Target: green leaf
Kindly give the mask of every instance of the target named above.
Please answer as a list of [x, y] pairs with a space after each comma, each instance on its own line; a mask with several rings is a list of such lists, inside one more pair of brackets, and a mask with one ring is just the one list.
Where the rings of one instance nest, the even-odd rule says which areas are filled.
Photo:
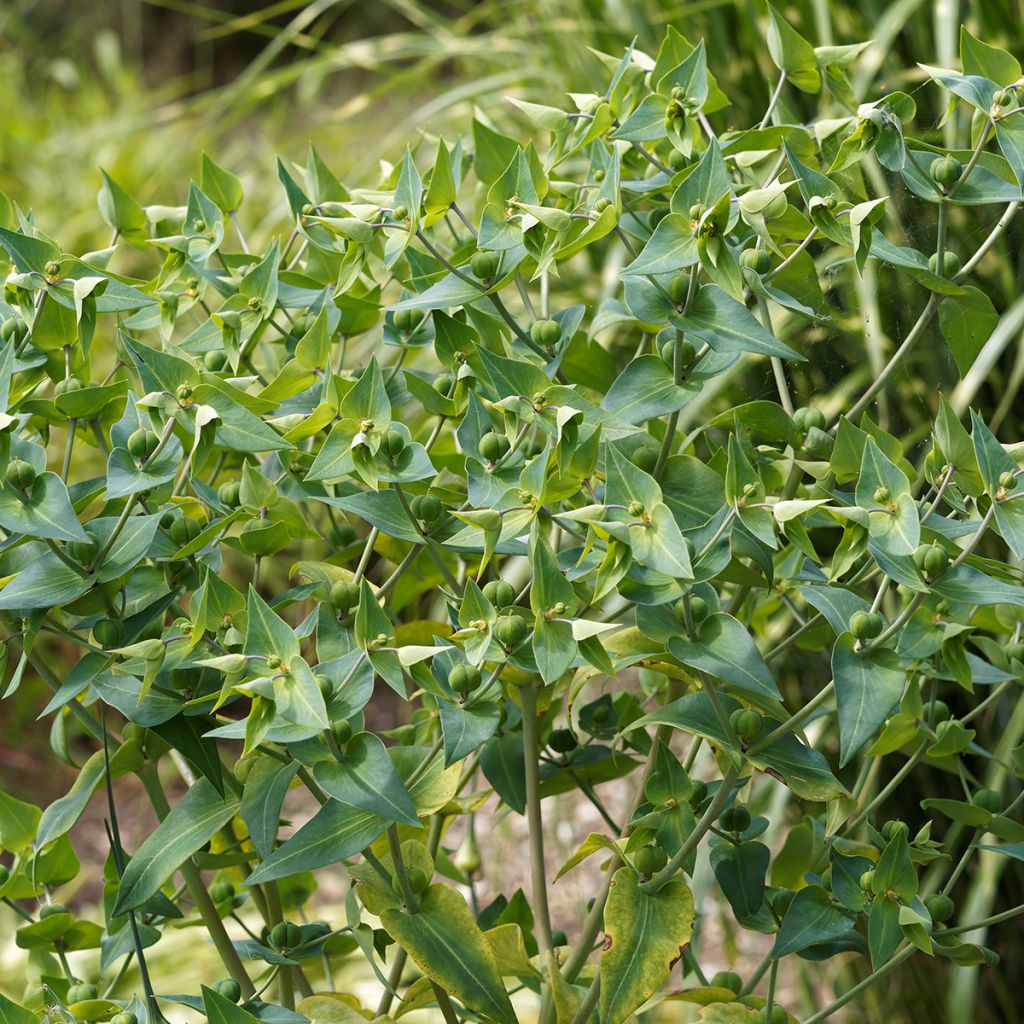
[[672, 878], [653, 894], [643, 892], [637, 875], [631, 867], [624, 866], [615, 871], [604, 913], [605, 942], [600, 963], [600, 994], [599, 1011], [602, 1024], [620, 1024], [657, 991], [666, 980], [683, 947], [690, 942], [695, 914], [692, 894], [682, 878]]
[[417, 826], [419, 822], [416, 809], [381, 740], [375, 734], [364, 732], [356, 735], [345, 745], [343, 761], [318, 761], [314, 767], [314, 778], [327, 793], [341, 803], [369, 811], [385, 819]]
[[840, 764], [845, 765], [877, 731], [899, 702], [904, 689], [906, 674], [898, 657], [888, 649], [872, 647], [862, 651], [855, 650], [855, 641], [851, 634], [845, 632], [837, 638], [832, 655], [832, 669], [835, 685], [840, 737]]
[[148, 231], [148, 221], [144, 210], [120, 185], [109, 176], [105, 170], [100, 170], [103, 181], [97, 200], [100, 212], [107, 224], [119, 234], [133, 242], [145, 242]]
[[757, 913], [764, 901], [765, 879], [771, 855], [768, 847], [761, 843], [748, 841], [734, 845], [730, 843], [716, 846], [711, 850], [710, 862], [717, 881], [737, 917], [741, 920]]
[[747, 352], [803, 361], [803, 357], [767, 331], [746, 307], [716, 285], [708, 284], [700, 288], [685, 313], [669, 318], [687, 333], [705, 342], [717, 353]]
[[217, 165], [207, 154], [203, 153], [200, 180], [200, 187], [203, 193], [217, 205], [224, 214], [229, 214], [239, 209], [243, 201], [244, 193], [241, 181], [235, 176]]
[[601, 407], [625, 423], [639, 425], [651, 419], [676, 412], [694, 398], [697, 392], [693, 386], [681, 386], [675, 381], [672, 368], [658, 355], [643, 355], [631, 361], [611, 385], [601, 403]]
[[821, 76], [813, 46], [785, 21], [773, 5], [768, 3], [768, 11], [770, 22], [767, 40], [769, 53], [774, 63], [798, 89], [808, 93], [817, 93], [821, 86]]
[[168, 815], [147, 838], [132, 857], [120, 881], [112, 914], [116, 916], [137, 908], [157, 893], [178, 867], [207, 843], [221, 827], [227, 824], [238, 810], [241, 801], [234, 795], [221, 796], [206, 777], [199, 779], [171, 809]]
[[418, 912], [412, 913], [392, 908], [381, 913], [381, 924], [409, 955], [424, 974], [467, 1007], [501, 1024], [517, 1024], [518, 1019], [506, 992], [498, 965], [493, 953], [464, 898], [450, 886], [435, 883], [421, 895]]
[[939, 317], [942, 331], [961, 377], [965, 376], [1001, 318], [988, 295], [976, 287], [964, 287], [962, 295], [946, 297], [939, 308]]
[[771, 701], [780, 701], [782, 697], [773, 676], [750, 635], [741, 623], [732, 616], [724, 613], [709, 615], [701, 624], [698, 637], [694, 640], [683, 636], [670, 638], [668, 645], [670, 653], [685, 666], [706, 672], [727, 682], [738, 692], [757, 702], [766, 698]]
[[259, 594], [254, 587], [250, 585], [247, 603], [247, 627], [245, 637], [244, 652], [249, 655], [276, 656], [285, 664], [301, 656], [299, 641], [291, 627], [273, 610]]
[[[658, 276], [677, 273], [696, 264], [699, 258], [697, 239], [693, 231], [693, 224], [688, 214], [670, 213], [661, 219], [643, 249], [635, 259], [620, 271], [621, 277]], [[663, 133], [664, 114], [662, 110], [657, 116]]]
[[71, 504], [66, 487], [60, 477], [50, 471], [38, 475], [26, 494], [19, 493], [11, 484], [4, 484], [0, 489], [0, 525], [8, 531], [33, 537], [69, 541], [82, 541], [88, 539]]
[[842, 937], [852, 929], [856, 914], [833, 902], [828, 893], [819, 885], [808, 885], [796, 894], [783, 920], [770, 955], [773, 960], [806, 949], [810, 946], [829, 942]]
[[0, 1024], [38, 1024], [38, 1019], [34, 1013], [20, 1005], [15, 1003], [0, 992]]

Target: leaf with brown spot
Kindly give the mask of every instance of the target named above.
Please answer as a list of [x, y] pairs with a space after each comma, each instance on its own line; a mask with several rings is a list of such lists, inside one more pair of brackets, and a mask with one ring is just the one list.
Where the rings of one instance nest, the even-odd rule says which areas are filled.
[[615, 873], [604, 916], [606, 938], [600, 966], [600, 1019], [603, 1024], [619, 1024], [654, 994], [667, 979], [681, 948], [690, 941], [695, 914], [692, 894], [682, 877], [672, 879], [657, 892], [649, 895], [641, 890], [638, 877], [631, 867], [622, 867]]

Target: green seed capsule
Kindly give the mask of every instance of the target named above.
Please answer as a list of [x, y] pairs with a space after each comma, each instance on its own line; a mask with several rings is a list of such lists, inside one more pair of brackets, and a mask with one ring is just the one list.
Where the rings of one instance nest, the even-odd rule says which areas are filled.
[[924, 903], [934, 923], [941, 924], [951, 919], [955, 911], [955, 904], [949, 896], [942, 894], [932, 894], [924, 898]]
[[859, 882], [861, 889], [866, 892], [870, 892], [872, 889], [874, 878], [874, 869], [870, 869], [863, 872], [860, 877]]
[[483, 250], [475, 252], [470, 261], [471, 270], [475, 277], [487, 282], [492, 279], [498, 271], [500, 260], [499, 253]]
[[689, 802], [692, 807], [697, 807], [707, 798], [708, 792], [707, 784], [701, 779], [692, 780], [692, 791], [689, 798]]
[[393, 315], [393, 322], [396, 329], [402, 333], [408, 334], [414, 332], [425, 319], [425, 312], [421, 310], [409, 309], [397, 309]]
[[352, 726], [348, 720], [340, 720], [331, 724], [331, 732], [334, 739], [338, 746], [342, 748], [348, 743], [353, 734]]
[[762, 716], [752, 709], [737, 709], [729, 719], [740, 739], [748, 743], [757, 740], [761, 734], [763, 723]]
[[506, 455], [510, 449], [511, 445], [508, 439], [505, 435], [491, 431], [482, 436], [479, 443], [479, 452], [488, 463], [494, 463]]
[[492, 580], [485, 584], [482, 590], [485, 597], [497, 608], [506, 608], [514, 605], [516, 594], [514, 587], [505, 580]]
[[951, 278], [960, 270], [961, 262], [958, 256], [953, 252], [947, 250], [942, 253], [942, 258], [941, 271], [939, 268], [938, 253], [933, 253], [928, 260], [928, 267], [931, 272], [939, 275], [945, 278]]
[[505, 647], [510, 648], [522, 642], [528, 632], [529, 628], [523, 619], [515, 615], [505, 615], [498, 618], [495, 624], [494, 635]]
[[106, 618], [98, 621], [94, 626], [92, 632], [94, 640], [103, 648], [112, 648], [120, 645], [123, 637], [123, 627], [121, 621], [117, 619]]
[[672, 278], [667, 289], [671, 300], [678, 305], [685, 301], [690, 285], [690, 276], [686, 274], [681, 274]]
[[240, 983], [234, 979], [230, 978], [225, 978], [219, 980], [214, 983], [213, 988], [217, 993], [231, 1002], [236, 1003], [241, 999], [241, 990]]
[[222, 504], [230, 508], [236, 508], [240, 503], [240, 484], [237, 480], [222, 483], [218, 489], [218, 498]]
[[726, 809], [721, 816], [720, 823], [725, 831], [736, 833], [742, 833], [750, 826], [751, 816], [747, 808], [741, 805], [735, 805]]
[[454, 666], [448, 676], [448, 681], [453, 690], [464, 695], [478, 688], [482, 680], [481, 671], [473, 665], [461, 663]]
[[651, 845], [639, 848], [634, 857], [634, 862], [637, 869], [642, 875], [650, 876], [663, 869], [668, 861], [667, 853], [660, 846]]
[[355, 583], [348, 581], [340, 581], [332, 585], [330, 592], [330, 603], [337, 611], [348, 611], [359, 603], [360, 589]]
[[56, 383], [54, 390], [56, 396], [60, 396], [64, 394], [75, 392], [83, 389], [84, 385], [80, 378], [74, 376], [70, 376], [63, 380]]
[[67, 1002], [69, 1006], [79, 1003], [97, 999], [98, 997], [98, 990], [95, 985], [88, 983], [77, 983], [69, 987], [67, 997]]
[[749, 248], [742, 251], [739, 258], [739, 263], [741, 267], [752, 269], [759, 275], [764, 275], [771, 269], [772, 263], [772, 258], [770, 253], [763, 249]]
[[983, 788], [975, 792], [970, 801], [976, 806], [995, 814], [1002, 810], [1004, 805], [1004, 801], [1001, 795], [997, 790], [989, 788]]
[[381, 449], [386, 456], [392, 460], [400, 456], [406, 446], [406, 442], [404, 436], [397, 430], [393, 428], [386, 431], [381, 441]]
[[729, 971], [719, 971], [714, 974], [708, 983], [711, 987], [727, 989], [738, 995], [742, 988], [742, 981], [740, 977], [737, 973]]
[[548, 744], [555, 752], [564, 754], [569, 753], [578, 747], [578, 742], [572, 730], [568, 728], [560, 728], [552, 731], [549, 738]]
[[139, 428], [129, 435], [127, 442], [127, 448], [131, 455], [141, 461], [149, 458], [159, 445], [159, 437], [155, 432], [146, 428]]
[[114, 1015], [110, 1020], [110, 1024], [138, 1024], [138, 1020], [136, 1016], [132, 1011], [124, 1010]]
[[441, 517], [444, 511], [444, 507], [442, 503], [436, 496], [428, 494], [416, 496], [409, 504], [417, 520], [430, 524], [436, 523]]
[[216, 903], [220, 903], [233, 898], [235, 894], [235, 889], [232, 883], [226, 880], [222, 880], [213, 883], [209, 889], [209, 894], [212, 900]]
[[215, 373], [223, 370], [227, 363], [227, 354], [221, 350], [212, 350], [205, 353], [204, 358], [204, 364], [208, 370]]
[[858, 640], [866, 640], [873, 639], [881, 633], [883, 628], [883, 620], [878, 613], [862, 610], [858, 610], [852, 615], [849, 623], [850, 631]]
[[905, 836], [909, 835], [909, 826], [903, 821], [896, 818], [885, 823], [882, 828], [881, 833], [886, 839], [891, 840], [902, 832]]
[[557, 344], [561, 336], [561, 327], [554, 319], [537, 320], [530, 326], [530, 336], [533, 341], [545, 348], [550, 348]]
[[5, 474], [6, 481], [13, 486], [21, 490], [27, 490], [35, 481], [37, 474], [35, 468], [28, 462], [18, 458], [9, 461]]
[[958, 181], [963, 171], [962, 163], [956, 157], [948, 156], [936, 158], [930, 165], [930, 173], [933, 179], [944, 189], [949, 189]]
[[183, 546], [196, 538], [202, 531], [202, 526], [197, 520], [183, 516], [175, 519], [168, 532], [171, 538], [178, 546]]

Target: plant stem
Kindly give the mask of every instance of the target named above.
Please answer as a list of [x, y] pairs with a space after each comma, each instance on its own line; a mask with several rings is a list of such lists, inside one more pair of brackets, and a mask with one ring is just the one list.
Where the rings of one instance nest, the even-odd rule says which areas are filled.
[[[214, 905], [208, 894], [200, 874], [190, 857], [182, 864], [180, 871], [198, 911], [226, 970], [241, 985], [243, 996], [250, 997], [255, 993], [255, 989]], [[162, 822], [169, 812], [170, 808], [156, 772], [156, 763], [149, 763], [138, 773], [158, 819]]]
[[541, 807], [539, 768], [539, 730], [536, 686], [531, 684], [521, 689], [523, 743], [524, 747], [526, 807], [529, 838], [529, 849], [533, 908], [536, 921], [539, 952], [545, 961], [552, 949], [550, 916], [545, 869], [543, 823]]

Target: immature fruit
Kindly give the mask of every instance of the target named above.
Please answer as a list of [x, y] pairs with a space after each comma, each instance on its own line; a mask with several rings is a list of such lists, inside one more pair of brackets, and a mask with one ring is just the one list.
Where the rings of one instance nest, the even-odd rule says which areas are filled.
[[98, 621], [94, 626], [92, 631], [94, 640], [103, 648], [119, 647], [123, 637], [123, 628], [121, 620], [106, 618]]
[[479, 452], [487, 462], [494, 463], [507, 454], [511, 446], [508, 438], [501, 434], [491, 431], [482, 436], [479, 443]]
[[936, 544], [929, 547], [924, 559], [924, 568], [926, 573], [933, 578], [945, 571], [949, 564], [949, 557], [945, 549]]
[[35, 481], [37, 474], [35, 469], [29, 462], [16, 458], [9, 462], [5, 474], [5, 478], [9, 484], [21, 490], [27, 490]]
[[566, 933], [560, 929], [553, 929], [551, 933], [551, 939], [552, 947], [555, 948], [565, 947], [569, 945], [568, 939]]
[[63, 903], [51, 903], [43, 906], [40, 910], [38, 915], [41, 920], [54, 915], [68, 913], [68, 909]]
[[771, 269], [772, 263], [772, 258], [770, 253], [763, 249], [749, 248], [742, 251], [739, 258], [740, 266], [754, 270], [757, 274], [761, 275], [765, 274]]
[[734, 729], [741, 740], [748, 743], [755, 741], [761, 735], [763, 721], [762, 716], [752, 709], [737, 709], [730, 717], [730, 721]]
[[638, 468], [647, 473], [651, 473], [654, 469], [660, 454], [659, 448], [654, 445], [641, 445], [633, 454], [633, 462]]
[[489, 251], [478, 251], [471, 257], [470, 266], [473, 275], [484, 281], [490, 281], [497, 272], [500, 264], [500, 258], [498, 253]]
[[971, 800], [973, 804], [994, 814], [1002, 810], [1004, 802], [1000, 793], [996, 790], [989, 788], [983, 788], [974, 793]]
[[672, 278], [668, 285], [668, 294], [672, 301], [678, 305], [685, 301], [689, 289], [690, 281], [690, 276], [687, 274], [680, 274]]
[[962, 163], [956, 157], [948, 156], [936, 158], [930, 165], [930, 172], [933, 179], [944, 189], [949, 189], [958, 181], [963, 171]]
[[393, 317], [394, 326], [399, 331], [403, 333], [411, 333], [422, 323], [425, 318], [425, 312], [421, 310], [405, 309], [399, 309], [394, 312]]
[[175, 519], [168, 532], [171, 538], [178, 546], [183, 546], [196, 538], [202, 531], [202, 526], [197, 520], [183, 516]]
[[693, 788], [689, 798], [689, 802], [692, 807], [697, 807], [707, 798], [708, 790], [707, 784], [703, 780], [697, 779], [692, 782]]
[[934, 726], [949, 719], [951, 713], [948, 705], [943, 700], [936, 700], [927, 705], [925, 709], [925, 716], [928, 724]]
[[20, 335], [23, 323], [15, 317], [4, 321], [0, 328], [0, 339], [6, 342]]
[[788, 1024], [789, 1016], [785, 1009], [778, 1005], [773, 1005], [770, 1012], [767, 1007], [763, 1007], [758, 1011], [757, 1020], [757, 1024]]
[[875, 638], [883, 631], [883, 620], [878, 613], [862, 610], [858, 610], [852, 615], [849, 623], [850, 631], [858, 640], [867, 640]]
[[328, 534], [328, 541], [332, 546], [340, 548], [346, 547], [353, 542], [356, 536], [356, 530], [350, 523], [340, 523], [331, 527], [331, 529]]
[[902, 832], [905, 836], [909, 834], [909, 827], [904, 821], [897, 819], [893, 819], [884, 824], [881, 831], [882, 835], [888, 840], [892, 839]]
[[478, 688], [482, 680], [481, 671], [477, 668], [469, 664], [461, 663], [454, 666], [448, 676], [448, 681], [453, 690], [464, 695]]
[[1024, 662], [1024, 643], [1017, 642], [1015, 643], [1010, 643], [1005, 646], [1005, 653], [1008, 659]]
[[737, 973], [729, 971], [717, 971], [709, 981], [709, 986], [717, 988], [725, 988], [737, 994], [742, 990], [742, 981], [740, 977]]
[[80, 982], [69, 987], [67, 995], [67, 1003], [70, 1005], [98, 998], [98, 989], [94, 984]]
[[454, 864], [457, 869], [467, 875], [471, 875], [480, 869], [482, 861], [473, 828], [469, 828], [464, 838], [452, 858]]
[[792, 417], [794, 424], [800, 432], [805, 434], [813, 428], [820, 430], [824, 428], [826, 421], [824, 414], [821, 410], [815, 407], [802, 407], [795, 410]]
[[110, 1020], [110, 1024], [138, 1024], [137, 1016], [133, 1012], [128, 1010], [124, 1010], [114, 1015]]
[[74, 392], [82, 389], [84, 385], [80, 378], [74, 376], [70, 376], [65, 379], [57, 382], [54, 389], [56, 397], [64, 394]]
[[741, 833], [749, 827], [751, 822], [751, 817], [748, 810], [743, 805], [734, 805], [723, 812], [720, 819], [720, 824], [725, 831], [736, 833]]
[[240, 503], [240, 482], [236, 481], [222, 483], [218, 489], [218, 499], [224, 505], [232, 508], [237, 507]]
[[219, 994], [231, 1002], [236, 1003], [241, 999], [241, 988], [239, 982], [231, 978], [225, 978], [216, 981], [212, 987]]
[[925, 906], [934, 923], [940, 924], [950, 920], [955, 912], [955, 904], [951, 898], [942, 894], [932, 894], [924, 898]]
[[227, 363], [227, 354], [221, 350], [212, 350], [205, 353], [204, 358], [204, 363], [207, 369], [213, 372], [218, 372], [222, 370]]
[[389, 460], [393, 460], [402, 454], [406, 446], [406, 442], [404, 437], [397, 429], [391, 428], [385, 432], [381, 440], [380, 450]]
[[959, 257], [953, 252], [947, 250], [942, 253], [942, 258], [941, 271], [939, 268], [938, 253], [933, 253], [928, 260], [928, 267], [931, 272], [943, 277], [948, 278], [952, 277], [959, 271], [961, 264]]
[[340, 720], [331, 724], [331, 731], [334, 739], [338, 746], [343, 748], [351, 738], [353, 733], [352, 727], [348, 720]]
[[221, 903], [234, 897], [235, 889], [231, 882], [222, 880], [214, 883], [210, 886], [209, 893], [212, 900], [216, 903]]
[[507, 581], [499, 579], [490, 581], [483, 586], [482, 591], [485, 597], [497, 608], [507, 608], [514, 604], [516, 595], [515, 588]]
[[302, 940], [300, 927], [290, 922], [279, 922], [270, 931], [270, 942], [277, 950], [293, 949], [301, 944]]
[[337, 611], [347, 611], [358, 604], [360, 595], [359, 587], [355, 583], [348, 581], [339, 581], [332, 585], [330, 592], [330, 603]]
[[660, 846], [650, 845], [640, 848], [636, 853], [634, 859], [635, 866], [640, 873], [647, 876], [653, 875], [664, 868], [668, 861], [668, 854]]
[[494, 629], [494, 635], [505, 647], [510, 648], [522, 642], [529, 630], [525, 620], [515, 615], [503, 615], [497, 619]]
[[544, 348], [552, 348], [561, 338], [561, 327], [555, 320], [549, 319], [535, 321], [530, 328], [530, 336], [533, 341]]
[[159, 444], [159, 437], [154, 431], [140, 427], [129, 435], [127, 442], [127, 447], [132, 456], [141, 461], [146, 459], [155, 451]]
[[441, 517], [444, 511], [444, 507], [441, 501], [434, 495], [427, 494], [414, 497], [410, 503], [410, 508], [417, 520], [430, 524], [436, 523]]
[[871, 869], [864, 871], [860, 877], [859, 882], [861, 889], [866, 892], [870, 892], [872, 889], [874, 878], [874, 869]]
[[578, 747], [578, 742], [572, 730], [568, 728], [560, 728], [552, 731], [549, 738], [548, 744], [555, 752], [563, 754], [571, 752]]

